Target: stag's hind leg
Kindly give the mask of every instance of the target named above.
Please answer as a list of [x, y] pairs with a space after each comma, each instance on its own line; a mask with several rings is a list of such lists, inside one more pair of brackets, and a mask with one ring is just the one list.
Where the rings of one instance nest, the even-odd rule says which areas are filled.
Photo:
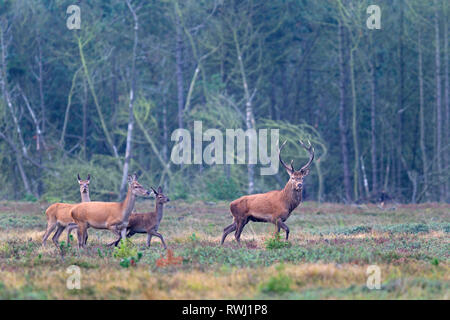
[[249, 220], [247, 219], [242, 220], [236, 221], [236, 228], [235, 237], [236, 241], [240, 244], [240, 237], [243, 229], [248, 222]]
[[234, 222], [225, 228], [224, 229], [221, 241], [221, 244], [222, 246], [228, 234], [236, 230], [236, 223]]

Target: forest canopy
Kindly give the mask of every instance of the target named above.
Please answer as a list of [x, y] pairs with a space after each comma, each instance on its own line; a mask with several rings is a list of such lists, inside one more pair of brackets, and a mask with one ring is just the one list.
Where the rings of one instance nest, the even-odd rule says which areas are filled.
[[[300, 167], [309, 157], [298, 143], [298, 139], [309, 140], [316, 150], [316, 157], [309, 176], [305, 180], [304, 199], [338, 202], [376, 201], [385, 196], [400, 202], [450, 201], [449, 168], [449, 70], [448, 37], [449, 3], [444, 0], [425, 1], [293, 0], [126, 0], [94, 1], [4, 0], [0, 4], [0, 199], [13, 200], [79, 201], [76, 175], [91, 176], [91, 200], [115, 200], [125, 195], [127, 174], [138, 172], [142, 184], [155, 187], [161, 184], [173, 199], [230, 200], [242, 195], [282, 188], [289, 177], [282, 168], [274, 175], [259, 175], [259, 165], [204, 164], [178, 165], [171, 162], [172, 134], [178, 128], [193, 130], [194, 121], [202, 121], [203, 127], [217, 129], [279, 129], [280, 142], [288, 140], [282, 157]], [[380, 7], [380, 28], [369, 28], [370, 4]], [[79, 28], [70, 28], [75, 15], [79, 13]], [[78, 6], [79, 12], [67, 9], [72, 5]]]

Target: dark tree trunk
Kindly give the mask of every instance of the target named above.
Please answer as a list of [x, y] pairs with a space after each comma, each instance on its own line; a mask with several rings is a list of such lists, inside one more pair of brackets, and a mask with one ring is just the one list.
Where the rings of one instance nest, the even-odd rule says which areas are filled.
[[418, 38], [418, 70], [419, 92], [419, 109], [420, 141], [420, 145], [422, 160], [423, 171], [424, 183], [423, 189], [425, 190], [425, 197], [427, 201], [429, 199], [428, 194], [429, 194], [428, 190], [429, 186], [428, 181], [428, 161], [426, 152], [425, 135], [425, 130], [424, 99], [423, 73], [422, 49], [421, 38], [421, 31], [419, 27]]
[[339, 123], [341, 151], [342, 160], [343, 168], [344, 192], [345, 201], [349, 202], [351, 201], [350, 190], [350, 178], [348, 159], [347, 134], [347, 130], [345, 118], [346, 101], [345, 86], [346, 80], [345, 73], [344, 50], [344, 28], [340, 22], [338, 29], [339, 53], [339, 64], [340, 76], [339, 89], [340, 93], [339, 116]]
[[435, 69], [436, 91], [436, 157], [437, 171], [439, 178], [438, 189], [439, 187], [439, 200], [443, 202], [445, 197], [444, 192], [444, 183], [442, 165], [442, 118], [441, 75], [440, 47], [439, 14], [438, 1], [434, 0], [435, 10], [434, 22], [435, 28]]
[[177, 84], [178, 106], [178, 125], [180, 129], [184, 127], [183, 121], [184, 115], [184, 90], [183, 67], [183, 47], [182, 28], [181, 24], [180, 19], [177, 13], [175, 13], [176, 33], [176, 72]]
[[377, 173], [378, 175], [377, 166], [377, 158], [376, 135], [376, 71], [375, 73], [376, 67], [376, 63], [375, 54], [373, 54], [372, 59], [370, 63], [371, 77], [371, 153], [372, 175], [372, 194], [376, 194], [378, 192], [378, 188]]

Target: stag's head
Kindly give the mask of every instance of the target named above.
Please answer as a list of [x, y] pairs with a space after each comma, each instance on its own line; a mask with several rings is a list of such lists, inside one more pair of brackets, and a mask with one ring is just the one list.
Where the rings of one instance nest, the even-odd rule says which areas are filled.
[[314, 149], [308, 140], [308, 147], [299, 139], [300, 144], [307, 150], [310, 156], [309, 160], [306, 165], [297, 170], [294, 169], [293, 165], [293, 161], [292, 159], [289, 167], [282, 159], [281, 156], [281, 151], [286, 143], [286, 141], [284, 142], [279, 150], [279, 160], [282, 165], [286, 170], [290, 177], [288, 184], [290, 184], [293, 190], [297, 191], [301, 191], [303, 186], [303, 178], [309, 174], [309, 168], [314, 158]]
[[141, 197], [148, 196], [149, 196], [153, 193], [143, 187], [137, 180], [137, 175], [135, 172], [133, 175], [129, 175], [128, 178], [128, 182], [129, 188], [131, 191], [133, 195], [138, 196], [143, 196]]
[[163, 190], [162, 189], [160, 185], [156, 191], [152, 186], [151, 188], [154, 194], [155, 194], [156, 200], [157, 203], [162, 204], [169, 202], [171, 200], [168, 197], [163, 194]]
[[77, 176], [79, 185], [80, 187], [80, 192], [83, 193], [89, 193], [89, 191], [90, 175], [89, 173], [86, 180], [83, 180], [81, 179], [79, 173]]

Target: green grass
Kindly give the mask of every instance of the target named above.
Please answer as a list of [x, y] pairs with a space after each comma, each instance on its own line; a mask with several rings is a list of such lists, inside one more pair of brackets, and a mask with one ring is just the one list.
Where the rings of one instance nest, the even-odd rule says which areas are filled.
[[[158, 267], [156, 261], [166, 255], [158, 239], [153, 239], [151, 248], [146, 247], [146, 235], [135, 235], [123, 249], [115, 249], [105, 246], [115, 238], [109, 231], [89, 229], [88, 249], [77, 250], [75, 236], [71, 246], [64, 242], [57, 249], [49, 240], [46, 248], [40, 243], [45, 229], [45, 203], [0, 202], [0, 264], [1, 268], [0, 287], [0, 299], [195, 299], [200, 298], [223, 299], [423, 299], [449, 299], [450, 206], [434, 204], [400, 206], [393, 210], [382, 210], [374, 206], [360, 207], [331, 204], [303, 203], [286, 222], [291, 231], [289, 241], [284, 240], [285, 233], [273, 236], [274, 225], [250, 222], [243, 231], [240, 247], [231, 233], [223, 246], [219, 245], [223, 228], [231, 222], [227, 203], [221, 202], [213, 205], [209, 203], [173, 201], [166, 207], [159, 231], [176, 257], [181, 257], [182, 263], [168, 267]], [[66, 267], [76, 265], [82, 269], [82, 290], [67, 290], [66, 285]], [[381, 268], [382, 290], [370, 290], [365, 286], [367, 266], [376, 264]], [[151, 201], [137, 202], [138, 212], [150, 211], [154, 205]]]

